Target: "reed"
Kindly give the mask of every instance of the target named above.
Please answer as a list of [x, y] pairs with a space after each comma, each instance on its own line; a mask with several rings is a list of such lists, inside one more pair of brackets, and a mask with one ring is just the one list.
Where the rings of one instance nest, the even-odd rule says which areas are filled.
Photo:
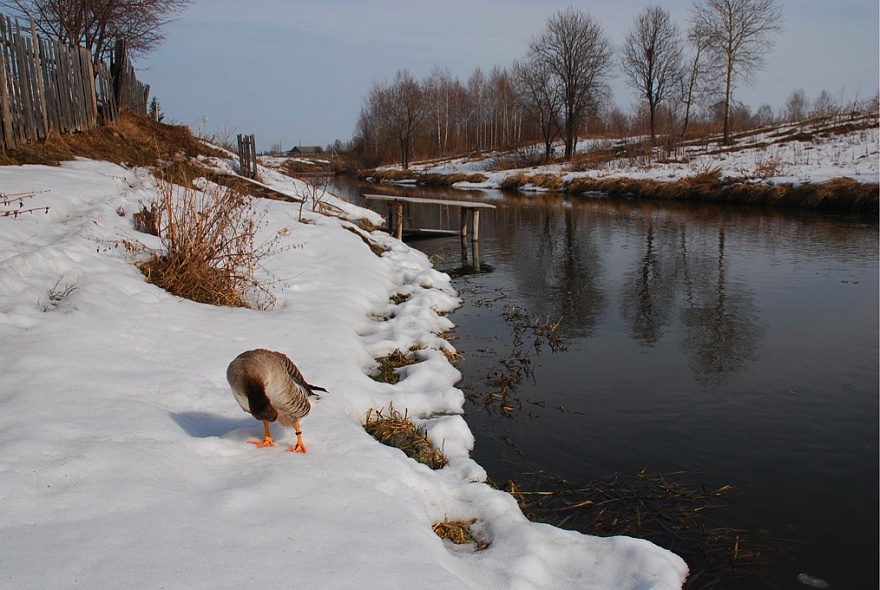
[[685, 585], [685, 589], [710, 588], [723, 588], [730, 579], [756, 571], [772, 556], [784, 551], [785, 543], [777, 539], [770, 539], [727, 525], [717, 514], [726, 512], [728, 504], [726, 498], [735, 493], [735, 488], [729, 485], [713, 488], [690, 482], [686, 473], [650, 474], [643, 470], [631, 478], [617, 474], [581, 485], [541, 472], [523, 474], [517, 482], [510, 481], [501, 487], [515, 498], [523, 512], [531, 520], [599, 536], [625, 535], [649, 540], [678, 554], [688, 563], [691, 573]]

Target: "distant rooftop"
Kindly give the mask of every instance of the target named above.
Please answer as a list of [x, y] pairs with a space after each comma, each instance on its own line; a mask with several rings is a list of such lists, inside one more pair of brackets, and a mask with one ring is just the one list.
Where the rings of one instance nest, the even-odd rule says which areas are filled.
[[325, 151], [319, 146], [296, 146], [287, 152], [288, 155], [314, 155], [321, 154]]

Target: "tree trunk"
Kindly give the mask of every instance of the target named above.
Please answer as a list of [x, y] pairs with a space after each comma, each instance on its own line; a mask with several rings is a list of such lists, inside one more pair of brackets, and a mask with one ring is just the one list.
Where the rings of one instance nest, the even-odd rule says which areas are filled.
[[732, 81], [733, 68], [732, 64], [728, 64], [726, 79], [725, 97], [724, 106], [723, 140], [724, 145], [730, 145], [730, 112], [732, 100]]

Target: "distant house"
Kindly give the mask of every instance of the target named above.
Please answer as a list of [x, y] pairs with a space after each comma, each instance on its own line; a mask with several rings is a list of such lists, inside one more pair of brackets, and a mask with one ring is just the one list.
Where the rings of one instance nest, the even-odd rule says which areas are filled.
[[288, 151], [287, 154], [290, 156], [311, 156], [323, 154], [323, 149], [319, 146], [297, 146]]

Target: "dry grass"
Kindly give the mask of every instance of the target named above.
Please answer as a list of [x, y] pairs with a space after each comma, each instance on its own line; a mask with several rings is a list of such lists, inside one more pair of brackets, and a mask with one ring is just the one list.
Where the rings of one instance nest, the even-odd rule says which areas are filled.
[[329, 174], [331, 170], [330, 162], [326, 159], [317, 159], [289, 158], [281, 165], [281, 171], [287, 175], [296, 178], [300, 178], [304, 174]]
[[352, 226], [344, 226], [346, 230], [347, 230], [359, 237], [370, 249], [375, 255], [380, 257], [389, 250], [388, 248], [371, 240], [359, 230]]
[[416, 180], [417, 174], [410, 170], [386, 169], [368, 169], [358, 171], [357, 177], [361, 180], [368, 180], [380, 182], [399, 182]]
[[196, 302], [223, 306], [269, 308], [275, 303], [269, 286], [256, 278], [265, 258], [280, 251], [278, 237], [261, 244], [256, 243], [257, 230], [264, 224], [264, 212], [256, 212], [254, 199], [239, 192], [219, 187], [200, 191], [160, 181], [158, 202], [140, 212], [147, 229], [156, 229], [165, 251], [154, 251], [139, 243], [125, 242], [132, 253], [148, 256], [136, 264], [148, 281], [176, 295]]
[[674, 182], [661, 182], [653, 180], [637, 180], [626, 178], [602, 179], [576, 178], [565, 188], [568, 194], [580, 194], [590, 192], [601, 192], [613, 197], [622, 196], [656, 199], [732, 203], [755, 205], [784, 206], [849, 212], [861, 214], [876, 215], [878, 211], [878, 185], [859, 183], [851, 179], [841, 178], [818, 184], [803, 183], [799, 185], [783, 184], [772, 185], [747, 183], [721, 178], [719, 171], [715, 170]]
[[474, 518], [468, 521], [459, 520], [455, 521], [444, 520], [435, 524], [432, 529], [440, 538], [449, 540], [456, 545], [463, 545], [470, 544], [474, 546], [474, 551], [481, 551], [486, 549], [490, 544], [483, 541], [472, 532], [471, 527], [478, 520]]
[[381, 410], [370, 409], [367, 413], [364, 424], [365, 430], [380, 442], [386, 445], [400, 449], [409, 457], [433, 469], [439, 469], [448, 464], [448, 459], [430, 443], [424, 432], [409, 419], [406, 413], [402, 414], [391, 406], [388, 416], [384, 416]]
[[425, 173], [418, 176], [418, 180], [419, 184], [435, 186], [450, 186], [459, 182], [481, 183], [486, 181], [487, 177], [479, 173], [455, 173], [449, 174]]
[[511, 175], [504, 178], [499, 187], [502, 190], [516, 191], [528, 186], [535, 188], [544, 189], [554, 191], [561, 191], [566, 187], [563, 181], [558, 175], [546, 173], [529, 174], [523, 172]]
[[400, 374], [398, 370], [403, 367], [417, 364], [419, 361], [413, 353], [421, 348], [413, 345], [408, 352], [404, 352], [399, 349], [395, 350], [387, 356], [376, 359], [378, 366], [370, 376], [376, 381], [384, 383], [395, 384], [400, 381]]
[[420, 185], [441, 186], [450, 186], [459, 182], [468, 182], [479, 183], [487, 181], [487, 177], [478, 173], [452, 173], [448, 174], [430, 173], [420, 173], [410, 170], [384, 169], [359, 170], [358, 175], [359, 180], [369, 180], [379, 182], [398, 182], [415, 181]]
[[165, 125], [144, 117], [137, 117], [123, 110], [118, 122], [102, 125], [92, 130], [71, 134], [52, 134], [46, 141], [25, 144], [14, 150], [0, 151], [0, 165], [33, 164], [55, 165], [79, 157], [108, 161], [129, 166], [152, 166], [159, 162], [178, 162], [203, 154], [216, 154], [192, 135], [186, 126]]
[[[441, 348], [440, 350], [444, 355], [449, 363], [454, 366], [457, 366], [463, 357], [460, 353], [448, 348]], [[435, 334], [440, 338], [451, 344], [457, 339], [449, 331]]]
[[400, 293], [396, 293], [391, 296], [390, 300], [394, 305], [399, 305], [407, 301], [411, 298], [411, 294]]

